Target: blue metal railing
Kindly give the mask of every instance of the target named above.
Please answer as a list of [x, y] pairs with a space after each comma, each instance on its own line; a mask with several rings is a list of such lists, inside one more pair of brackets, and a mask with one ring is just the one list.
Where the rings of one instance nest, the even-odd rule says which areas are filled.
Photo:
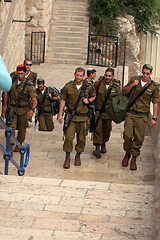
[[[0, 148], [3, 153], [3, 157], [5, 161], [5, 167], [4, 174], [7, 175], [9, 175], [8, 174], [9, 161], [11, 161], [14, 166], [19, 170], [17, 171], [19, 176], [23, 176], [25, 172], [25, 168], [27, 167], [29, 161], [30, 149], [29, 144], [23, 145], [20, 144], [18, 140], [17, 140], [13, 134], [12, 129], [8, 127], [7, 126], [4, 122], [1, 116], [0, 118], [0, 124], [5, 130], [6, 144], [6, 148], [3, 147], [1, 143], [0, 145]], [[11, 137], [16, 144], [19, 148], [20, 156], [20, 165], [19, 165], [16, 163], [11, 155], [10, 150], [10, 141]], [[26, 157], [25, 155], [26, 153]], [[25, 158], [25, 162], [24, 160]]]

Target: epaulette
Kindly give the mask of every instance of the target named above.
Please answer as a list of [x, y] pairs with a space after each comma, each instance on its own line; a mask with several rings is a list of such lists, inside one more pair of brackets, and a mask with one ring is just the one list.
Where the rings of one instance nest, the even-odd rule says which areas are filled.
[[121, 82], [118, 80], [114, 79], [113, 83], [113, 87], [120, 87]]
[[28, 80], [27, 85], [32, 86], [33, 84], [29, 81]]
[[157, 87], [159, 87], [160, 85], [160, 84], [154, 81], [153, 80], [153, 85]]

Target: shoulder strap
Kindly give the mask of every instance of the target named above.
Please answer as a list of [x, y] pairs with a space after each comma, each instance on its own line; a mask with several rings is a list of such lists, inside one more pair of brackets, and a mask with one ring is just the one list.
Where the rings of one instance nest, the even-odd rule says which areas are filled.
[[70, 125], [75, 114], [80, 101], [82, 97], [83, 91], [85, 91], [85, 83], [86, 83], [84, 79], [83, 82], [81, 90], [77, 100], [73, 109], [71, 116], [65, 129], [65, 132]]
[[143, 93], [152, 85], [153, 81], [153, 79], [150, 84], [143, 89], [133, 100], [128, 106], [128, 109], [132, 107], [135, 102], [140, 98], [140, 95], [141, 97]]
[[12, 114], [11, 121], [12, 122], [16, 113], [17, 113], [17, 111], [20, 105], [20, 103], [22, 99], [24, 91], [26, 87], [28, 81], [29, 81], [27, 78], [24, 84], [18, 99], [17, 102], [17, 103]]
[[99, 81], [98, 81], [95, 91], [96, 89], [96, 93], [97, 93], [102, 84], [103, 80], [104, 79], [99, 79]]

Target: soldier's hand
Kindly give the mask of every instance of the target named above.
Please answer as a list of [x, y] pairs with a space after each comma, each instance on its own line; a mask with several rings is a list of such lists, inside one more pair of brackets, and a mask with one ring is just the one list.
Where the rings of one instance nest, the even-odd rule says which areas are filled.
[[88, 99], [83, 97], [83, 101], [85, 104], [89, 104], [89, 103]]
[[135, 80], [132, 84], [133, 87], [139, 84], [139, 80]]
[[33, 112], [31, 109], [27, 114], [27, 116], [30, 122], [32, 122]]
[[52, 94], [50, 93], [48, 94], [49, 98], [52, 98]]
[[2, 108], [1, 117], [4, 118], [5, 116], [7, 107], [6, 106], [2, 106]]
[[62, 123], [62, 116], [59, 115], [58, 117], [58, 121], [61, 125]]
[[156, 122], [153, 118], [150, 123], [150, 127], [151, 127], [155, 126]]

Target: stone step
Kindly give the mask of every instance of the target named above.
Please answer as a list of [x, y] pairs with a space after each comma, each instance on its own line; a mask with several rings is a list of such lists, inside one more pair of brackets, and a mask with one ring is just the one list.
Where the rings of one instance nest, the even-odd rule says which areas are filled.
[[54, 52], [48, 52], [47, 55], [47, 57], [51, 59], [54, 58], [59, 58], [60, 60], [60, 58], [64, 59], [62, 58], [67, 59], [76, 59], [85, 60], [85, 54], [78, 53], [74, 52], [75, 53], [61, 52], [56, 52], [58, 53]]
[[70, 65], [77, 64], [77, 66], [82, 65], [86, 63], [86, 60], [76, 59], [70, 59], [66, 58], [68, 59], [62, 58], [50, 58], [46, 57], [45, 61], [48, 65], [48, 63], [51, 64], [68, 64]]
[[80, 48], [76, 47], [78, 48], [74, 47], [76, 48], [70, 47], [69, 49], [69, 47], [64, 45], [63, 47], [58, 47], [52, 46], [48, 47], [47, 51], [48, 53], [48, 58], [49, 56], [50, 51], [52, 54], [58, 52], [58, 54], [61, 53], [59, 54], [63, 53], [68, 54], [66, 53], [71, 54], [78, 54], [76, 53], [80, 54], [78, 53], [82, 54], [80, 55], [85, 54], [86, 57], [86, 50], [87, 52], [86, 48]]
[[87, 38], [84, 38], [82, 35], [78, 36], [69, 36], [69, 37], [65, 35], [61, 34], [62, 35], [56, 35], [52, 34], [51, 36], [50, 34], [50, 38], [49, 45], [53, 44], [51, 43], [56, 41], [59, 42], [64, 42], [68, 41], [68, 43], [78, 43], [80, 42], [86, 44], [86, 43], [88, 44]]
[[88, 22], [89, 25], [89, 17], [87, 16], [83, 16], [75, 15], [77, 16], [69, 15], [60, 15], [54, 14], [52, 17], [51, 23], [53, 21], [54, 23], [54, 20], [58, 20], [69, 21], [76, 21], [79, 22], [77, 21], [84, 22]]
[[78, 26], [76, 27], [83, 26], [88, 27], [89, 24], [87, 19], [87, 21], [75, 21], [71, 20], [73, 21], [69, 20], [65, 19], [67, 20], [57, 20], [53, 19], [51, 22], [51, 27], [55, 25], [56, 26]]
[[83, 41], [79, 42], [81, 41], [72, 42], [74, 41], [71, 42], [67, 41], [69, 42], [62, 41], [64, 42], [56, 41], [50, 41], [49, 46], [48, 44], [48, 48], [53, 47], [63, 47], [65, 46], [69, 48], [69, 49], [72, 48], [76, 48], [80, 47], [82, 48], [86, 48], [88, 47], [88, 43], [87, 43]]
[[50, 33], [50, 39], [52, 40], [54, 38], [54, 34], [59, 37], [59, 36], [63, 36], [61, 37], [64, 38], [64, 36], [69, 38], [70, 37], [78, 37], [76, 38], [80, 37], [87, 38], [88, 36], [88, 32], [86, 31], [87, 32], [82, 32], [78, 31], [80, 32], [66, 31], [59, 31], [61, 30], [57, 31], [59, 30], [55, 31], [51, 30]]
[[57, 32], [56, 31], [73, 32], [75, 33], [77, 32], [81, 32], [85, 33], [87, 32], [88, 34], [88, 29], [84, 26], [74, 26], [68, 25], [66, 22], [66, 25], [51, 25], [51, 32], [53, 31]]
[[78, 11], [80, 10], [75, 11], [67, 10], [63, 9], [65, 10], [61, 10], [57, 9], [55, 13], [53, 11], [53, 16], [58, 15], [72, 16], [76, 16], [74, 17], [78, 16], [82, 16], [87, 17], [88, 16], [88, 12]]
[[69, 0], [64, 0], [66, 1], [62, 0], [59, 0], [55, 2], [54, 7], [55, 5], [62, 6], [73, 6], [74, 5], [78, 7], [81, 6], [88, 6], [88, 1], [84, 0], [79, 2], [78, 0], [71, 0], [73, 1]]
[[60, 4], [55, 4], [53, 10], [53, 14], [54, 12], [55, 11], [60, 10], [60, 11], [75, 12], [85, 11], [88, 10], [88, 6], [86, 5], [79, 5], [79, 3], [76, 3], [76, 4], [73, 2], [69, 3], [71, 4], [64, 4], [66, 5]]

